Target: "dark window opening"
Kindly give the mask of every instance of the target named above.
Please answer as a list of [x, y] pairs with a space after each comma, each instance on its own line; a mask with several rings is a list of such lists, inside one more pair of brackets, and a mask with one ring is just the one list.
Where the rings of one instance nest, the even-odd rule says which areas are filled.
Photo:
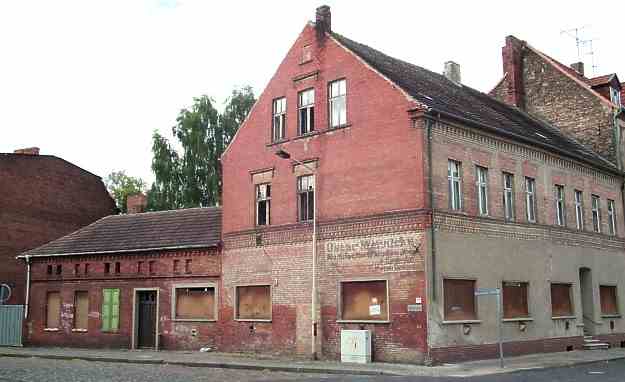
[[270, 213], [271, 191], [271, 185], [267, 184], [261, 184], [256, 186], [256, 224], [260, 226], [266, 225], [270, 225]]
[[299, 211], [298, 215], [299, 221], [306, 221], [313, 220], [314, 216], [314, 195], [315, 189], [314, 178], [313, 174], [299, 177], [297, 182], [298, 200], [298, 207]]
[[175, 259], [177, 260], [173, 260], [173, 272], [175, 273], [179, 273], [179, 260]]
[[121, 266], [120, 262], [116, 262], [115, 265], [115, 273], [118, 274], [121, 272]]
[[47, 265], [47, 273], [48, 275], [52, 275], [53, 271], [53, 266], [51, 265]]
[[528, 284], [524, 282], [503, 282], [503, 304], [504, 318], [522, 318], [529, 317], [528, 300]]
[[60, 264], [59, 263], [56, 267], [56, 273], [57, 275], [61, 275], [62, 273], [62, 265]]
[[104, 263], [104, 272], [105, 274], [109, 274], [110, 272], [110, 263]]
[[192, 263], [192, 260], [190, 259], [186, 259], [185, 262], [185, 273], [188, 274], [192, 273], [191, 267]]
[[477, 319], [474, 291], [475, 291], [475, 280], [449, 279], [445, 279], [443, 287], [444, 291], [443, 295], [444, 301], [444, 308], [445, 320], [451, 321], [462, 320], [473, 320]]

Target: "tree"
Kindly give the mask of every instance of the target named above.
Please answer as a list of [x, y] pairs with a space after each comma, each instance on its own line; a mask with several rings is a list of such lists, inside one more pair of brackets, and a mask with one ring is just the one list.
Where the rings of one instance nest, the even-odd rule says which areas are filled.
[[240, 89], [235, 89], [226, 101], [223, 113], [219, 113], [213, 105], [215, 101], [206, 95], [196, 98], [191, 108], [181, 110], [172, 129], [172, 134], [182, 148], [180, 155], [166, 138], [154, 131], [152, 149], [153, 153], [152, 168], [155, 178], [148, 195], [148, 210], [159, 210], [218, 205], [221, 198], [221, 170], [220, 157], [242, 123], [255, 102], [255, 98], [251, 87], [247, 86]]
[[115, 201], [118, 208], [122, 213], [127, 213], [127, 196], [146, 191], [146, 183], [141, 178], [129, 176], [122, 170], [120, 171], [115, 171], [109, 174], [105, 179], [105, 184], [110, 193]]

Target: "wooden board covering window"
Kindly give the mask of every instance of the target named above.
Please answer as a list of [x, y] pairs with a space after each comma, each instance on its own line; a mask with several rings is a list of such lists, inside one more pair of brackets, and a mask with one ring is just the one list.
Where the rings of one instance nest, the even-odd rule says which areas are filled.
[[54, 329], [59, 328], [60, 322], [61, 297], [59, 292], [47, 292], [46, 313], [46, 328]]
[[266, 285], [267, 286], [240, 286], [236, 288], [237, 300], [237, 319], [263, 320], [267, 320], [271, 319], [271, 299], [270, 286]]
[[475, 309], [475, 298], [474, 294], [475, 282], [474, 280], [444, 279], [444, 301], [445, 307], [444, 311], [445, 315], [445, 320], [453, 321], [456, 320], [474, 320], [478, 318]]
[[193, 288], [176, 288], [176, 302], [175, 319], [195, 319], [210, 320], [215, 319], [215, 289], [211, 287], [197, 287]]
[[616, 315], [619, 313], [617, 299], [617, 293], [616, 286], [600, 286], [601, 311], [603, 315]]
[[552, 315], [554, 317], [573, 316], [573, 309], [571, 299], [571, 295], [570, 291], [571, 285], [569, 284], [551, 284], [551, 293]]
[[388, 320], [387, 283], [383, 280], [377, 280], [375, 281], [363, 281], [343, 282], [341, 285], [341, 320]]
[[524, 282], [503, 282], [503, 308], [504, 318], [518, 318], [529, 317], [528, 302], [528, 290], [527, 288], [528, 284]]
[[88, 292], [84, 291], [76, 291], [74, 305], [75, 303], [74, 322], [74, 329], [82, 329], [86, 330], [88, 327], [88, 321], [89, 301]]

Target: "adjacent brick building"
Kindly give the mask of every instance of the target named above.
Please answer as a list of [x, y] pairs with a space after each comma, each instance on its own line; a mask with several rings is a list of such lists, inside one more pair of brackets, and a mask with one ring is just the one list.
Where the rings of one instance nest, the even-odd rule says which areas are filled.
[[20, 149], [12, 153], [0, 153], [0, 263], [0, 283], [8, 284], [12, 288], [9, 304], [24, 304], [25, 267], [21, 261], [16, 260], [16, 256], [25, 251], [36, 247], [67, 234], [102, 217], [116, 212], [115, 204], [99, 177], [53, 155], [39, 155], [39, 148]]

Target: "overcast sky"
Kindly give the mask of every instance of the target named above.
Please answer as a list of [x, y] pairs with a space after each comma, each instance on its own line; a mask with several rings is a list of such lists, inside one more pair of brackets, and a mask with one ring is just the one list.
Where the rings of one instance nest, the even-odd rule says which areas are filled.
[[[58, 1], [0, 0], [0, 152], [12, 152], [15, 148], [39, 146], [42, 153], [59, 156], [103, 177], [114, 170], [122, 170], [151, 182], [151, 135], [156, 128], [168, 137], [179, 110], [190, 105], [194, 96], [209, 94], [221, 105], [234, 87], [250, 83], [258, 96], [306, 22], [314, 19], [315, 8], [324, 3], [320, 1], [238, 1], [148, 0]], [[625, 82], [624, 29], [621, 21], [608, 22], [612, 15], [625, 15], [624, 1], [452, 1], [330, 1], [324, 2], [331, 6], [333, 30], [391, 55], [440, 73], [446, 60], [454, 60], [460, 64], [464, 83], [483, 91], [489, 91], [502, 76], [501, 49], [506, 35], [513, 34], [566, 64], [578, 61], [575, 39], [561, 31], [581, 27], [580, 37], [594, 40], [596, 75], [617, 72]], [[583, 55], [588, 72], [592, 72], [591, 56]]]

